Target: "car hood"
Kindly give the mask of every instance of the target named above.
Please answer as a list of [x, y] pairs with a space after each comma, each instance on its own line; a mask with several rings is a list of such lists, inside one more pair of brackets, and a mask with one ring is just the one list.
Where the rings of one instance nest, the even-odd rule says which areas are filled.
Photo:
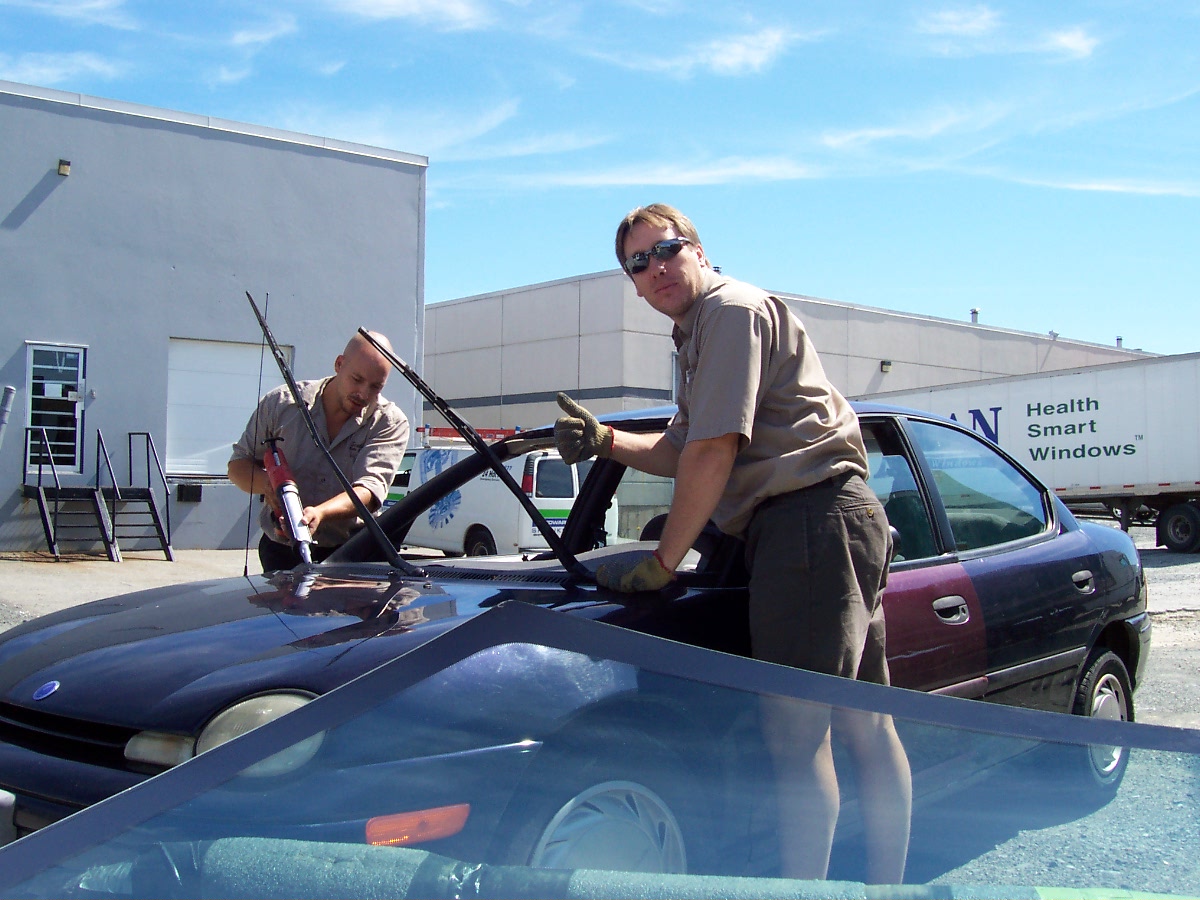
[[484, 594], [468, 586], [456, 596], [425, 579], [402, 578], [386, 567], [361, 565], [276, 573], [271, 577], [241, 577], [159, 588], [88, 603], [25, 623], [0, 635], [0, 700], [45, 714], [127, 727], [194, 732], [227, 703], [264, 691], [290, 689], [322, 694], [429, 639], [479, 611]]

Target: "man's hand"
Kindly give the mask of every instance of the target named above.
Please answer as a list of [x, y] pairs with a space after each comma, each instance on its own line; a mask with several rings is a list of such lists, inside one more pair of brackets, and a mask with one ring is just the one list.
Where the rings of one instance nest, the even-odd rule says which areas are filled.
[[659, 590], [674, 580], [676, 574], [664, 565], [657, 552], [643, 549], [614, 554], [597, 568], [596, 579], [598, 584], [608, 589], [628, 593]]
[[600, 424], [594, 416], [563, 392], [556, 395], [559, 406], [567, 415], [557, 419], [554, 428], [554, 434], [557, 447], [564, 462], [570, 465], [593, 456], [607, 457], [612, 451], [614, 435], [610, 427]]

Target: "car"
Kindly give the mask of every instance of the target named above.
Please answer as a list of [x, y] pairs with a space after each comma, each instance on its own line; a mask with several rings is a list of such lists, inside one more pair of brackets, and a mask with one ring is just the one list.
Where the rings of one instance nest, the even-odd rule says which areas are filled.
[[[961, 897], [1200, 897], [1200, 866], [1195, 853], [1200, 796], [1188, 787], [1200, 765], [1200, 732], [1032, 711], [851, 681], [696, 648], [513, 600], [508, 600], [297, 710], [0, 850], [0, 896], [109, 898], [260, 897]], [[776, 807], [782, 798], [758, 736], [755, 711], [763, 695], [790, 699], [800, 709], [825, 708], [837, 721], [869, 713], [893, 718], [912, 767], [914, 802], [908, 829], [905, 884], [866, 885], [864, 829], [853, 780], [844, 778], [828, 881], [784, 878], [780, 872]], [[1114, 743], [1127, 749], [1126, 778], [1110, 790], [1082, 788], [1067, 776], [1094, 751]], [[341, 833], [307, 827], [317, 818], [341, 824]]]
[[[671, 481], [634, 472], [608, 458], [594, 462], [560, 537], [546, 525], [551, 551], [536, 555], [405, 559], [395, 554], [414, 520], [444, 497], [506, 460], [553, 446], [553, 428], [546, 427], [506, 437], [418, 486], [377, 520], [391, 547], [364, 528], [323, 564], [264, 575], [173, 586], [88, 603], [26, 623], [0, 635], [0, 787], [10, 795], [12, 836], [25, 835], [279, 717], [511, 600], [546, 608], [565, 618], [587, 619], [700, 648], [714, 658], [749, 656], [747, 578], [741, 542], [710, 528], [700, 535], [674, 583], [659, 593], [623, 595], [598, 587], [591, 574], [607, 555], [651, 541], [671, 498]], [[859, 404], [874, 489], [896, 531], [896, 550], [884, 599], [893, 684], [918, 691], [1113, 720], [1134, 719], [1133, 695], [1145, 666], [1150, 640], [1145, 577], [1131, 540], [1117, 529], [1077, 520], [1047, 489], [1000, 449], [960, 426], [920, 412]], [[1122, 778], [1127, 759], [1118, 744], [1104, 744], [1078, 770], [1089, 784], [1113, 786]], [[464, 681], [460, 689], [473, 696], [529, 677], [520, 658]], [[548, 741], [555, 723], [582, 716], [604, 699], [576, 684], [543, 723]], [[668, 408], [605, 417], [618, 428], [649, 432], [663, 429], [673, 411]], [[318, 805], [303, 820], [305, 829], [325, 828]], [[425, 736], [432, 740], [447, 723], [430, 713]], [[609, 511], [615, 501], [619, 515], [614, 534]]]

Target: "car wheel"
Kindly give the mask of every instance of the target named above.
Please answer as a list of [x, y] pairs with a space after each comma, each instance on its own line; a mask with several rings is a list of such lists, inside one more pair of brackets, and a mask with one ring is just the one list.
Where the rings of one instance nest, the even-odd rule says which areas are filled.
[[497, 851], [502, 863], [543, 868], [590, 869], [671, 874], [688, 873], [691, 857], [699, 858], [698, 835], [702, 820], [690, 815], [689, 797], [696, 797], [682, 786], [683, 761], [668, 752], [646, 752], [647, 748], [631, 744], [627, 737], [608, 746], [620, 747], [621, 762], [599, 759], [581, 760], [578, 753], [550, 749], [520, 788], [499, 832], [507, 843]]
[[464, 551], [466, 556], [479, 556], [496, 555], [497, 551], [495, 541], [491, 533], [486, 528], [479, 526], [471, 528], [467, 533], [464, 545]]
[[[1097, 648], [1092, 651], [1083, 670], [1072, 708], [1075, 714], [1114, 721], [1133, 721], [1134, 715], [1131, 686], [1126, 666], [1116, 654], [1103, 648]], [[1123, 776], [1128, 760], [1128, 748], [1116, 746], [1093, 745], [1086, 748], [1087, 776], [1097, 786], [1115, 788]]]
[[1164, 544], [1169, 551], [1185, 553], [1193, 552], [1200, 548], [1200, 510], [1189, 503], [1181, 503], [1170, 507], [1162, 513], [1162, 524], [1160, 530]]

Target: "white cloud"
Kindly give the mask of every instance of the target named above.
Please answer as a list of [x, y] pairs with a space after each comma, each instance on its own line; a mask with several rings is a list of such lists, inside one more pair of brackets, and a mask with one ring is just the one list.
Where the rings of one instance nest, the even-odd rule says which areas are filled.
[[782, 157], [745, 158], [731, 157], [707, 163], [686, 164], [673, 162], [650, 166], [628, 166], [610, 170], [567, 173], [539, 173], [535, 175], [521, 176], [505, 181], [512, 186], [538, 187], [683, 186], [737, 184], [802, 180], [818, 177], [820, 173], [813, 168]]
[[995, 105], [972, 110], [939, 110], [905, 123], [848, 130], [826, 132], [819, 140], [822, 145], [835, 150], [858, 150], [879, 142], [906, 141], [927, 141], [951, 134], [976, 133], [993, 125], [1006, 115], [1005, 111]]
[[249, 66], [244, 66], [236, 68], [224, 65], [217, 68], [217, 70], [210, 82], [219, 85], [229, 85], [239, 83], [247, 78], [253, 73], [253, 69]]
[[238, 47], [258, 47], [269, 43], [279, 38], [295, 33], [297, 29], [297, 24], [294, 16], [288, 15], [278, 15], [271, 21], [253, 28], [247, 28], [235, 32], [231, 39], [232, 45]]
[[0, 79], [10, 81], [51, 87], [83, 77], [117, 78], [127, 70], [123, 63], [114, 62], [92, 53], [80, 52], [59, 54], [47, 53], [32, 53], [15, 56], [0, 53]]
[[592, 53], [596, 57], [627, 69], [667, 73], [682, 78], [690, 77], [698, 70], [706, 70], [718, 75], [741, 75], [760, 72], [771, 65], [793, 44], [802, 40], [815, 40], [820, 37], [819, 33], [804, 34], [780, 28], [766, 28], [753, 33], [723, 37], [692, 47], [674, 57], [659, 57], [645, 53]]
[[974, 7], [942, 10], [922, 18], [918, 23], [918, 30], [924, 33], [942, 36], [951, 36], [977, 38], [993, 33], [999, 25], [999, 18], [995, 11], [984, 5]]
[[425, 111], [421, 110], [381, 108], [350, 113], [309, 107], [284, 110], [279, 117], [285, 129], [317, 135], [334, 136], [347, 141], [429, 156], [448, 154], [476, 139], [494, 131], [517, 114], [519, 103], [514, 100], [500, 102], [481, 112], [472, 114], [456, 110]]
[[347, 63], [343, 59], [318, 66], [317, 71], [322, 76], [330, 77], [340, 73]]
[[95, 24], [128, 30], [137, 28], [137, 23], [125, 10], [125, 0], [0, 0], [0, 4], [31, 10], [59, 18], [84, 24]]
[[1049, 52], [1058, 53], [1074, 58], [1085, 58], [1091, 56], [1100, 40], [1089, 34], [1082, 28], [1074, 28], [1052, 34], [1044, 41], [1043, 48]]
[[608, 143], [608, 138], [562, 132], [535, 136], [503, 143], [475, 146], [469, 145], [438, 154], [438, 162], [461, 162], [524, 157], [539, 155], [552, 155], [588, 149]]
[[1025, 185], [1063, 190], [1086, 192], [1113, 193], [1146, 196], [1170, 196], [1186, 198], [1200, 198], [1200, 182], [1157, 182], [1137, 180], [1074, 179], [1036, 178], [1020, 176], [1008, 176], [995, 173], [990, 173], [995, 177]]
[[454, 29], [478, 29], [492, 24], [493, 18], [486, 4], [480, 0], [329, 0], [333, 8], [366, 18], [378, 20], [393, 19], [411, 19], [438, 27]]

